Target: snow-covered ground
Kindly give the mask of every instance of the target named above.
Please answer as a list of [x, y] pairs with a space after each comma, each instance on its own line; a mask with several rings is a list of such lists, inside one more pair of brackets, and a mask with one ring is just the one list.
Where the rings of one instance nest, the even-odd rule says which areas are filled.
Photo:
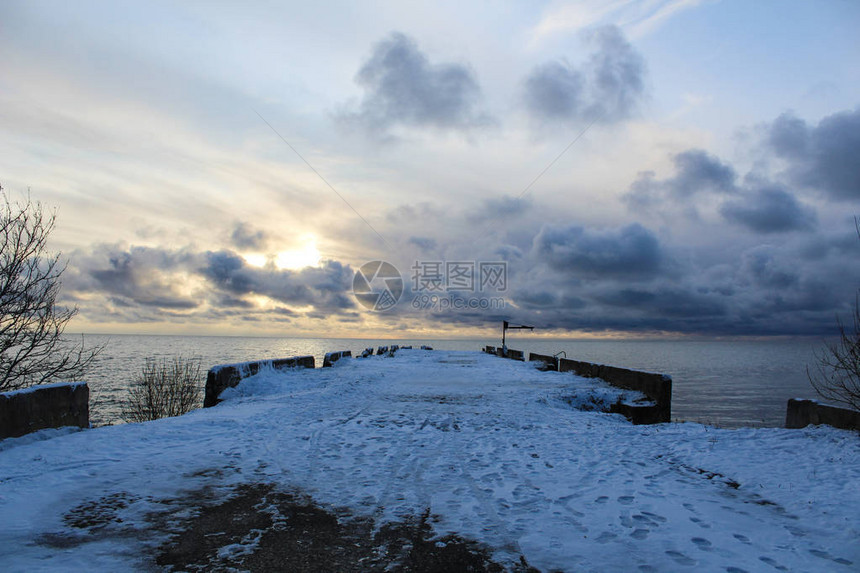
[[[831, 428], [722, 430], [696, 424], [631, 425], [620, 416], [576, 409], [616, 400], [618, 391], [597, 382], [475, 352], [402, 350], [394, 358], [343, 359], [330, 369], [263, 372], [226, 391], [223, 404], [178, 418], [85, 431], [51, 430], [0, 442], [0, 571], [72, 570], [103, 571], [152, 568], [152, 546], [162, 540], [141, 534], [149, 525], [145, 515], [166, 509], [160, 501], [205, 487], [264, 481], [307, 493], [323, 506], [345, 507], [381, 522], [422, 514], [429, 507], [438, 534], [454, 533], [489, 544], [501, 562], [522, 556], [540, 570], [589, 571], [860, 571], [860, 436]], [[86, 503], [112, 505], [114, 521], [100, 532], [81, 533], [69, 519]]]

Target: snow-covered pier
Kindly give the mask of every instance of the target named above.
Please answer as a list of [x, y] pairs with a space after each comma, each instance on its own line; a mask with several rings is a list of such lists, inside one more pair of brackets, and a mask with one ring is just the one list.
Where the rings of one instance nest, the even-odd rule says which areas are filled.
[[[378, 525], [421, 517], [439, 537], [452, 534], [481, 543], [497, 562], [512, 567], [522, 559], [541, 571], [758, 571], [776, 569], [807, 571], [856, 571], [860, 560], [860, 444], [855, 433], [827, 427], [722, 430], [696, 424], [632, 425], [620, 415], [600, 412], [629, 391], [568, 373], [539, 371], [534, 363], [500, 359], [480, 352], [401, 350], [392, 357], [343, 358], [325, 369], [262, 369], [221, 394], [222, 403], [178, 418], [74, 432], [51, 430], [0, 442], [0, 571], [61, 570], [109, 571], [152, 568], [162, 545], [182, 528], [182, 498], [204, 491], [213, 504], [237, 487], [263, 487], [308, 498], [340, 519], [369, 518]], [[292, 518], [281, 516], [268, 528], [206, 534], [213, 548], [208, 567], [238, 568], [268, 546], [273, 531], [291, 531]]]

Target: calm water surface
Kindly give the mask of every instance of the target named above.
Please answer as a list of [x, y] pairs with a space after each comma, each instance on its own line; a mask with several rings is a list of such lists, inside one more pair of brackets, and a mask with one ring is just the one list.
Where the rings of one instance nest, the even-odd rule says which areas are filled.
[[[815, 397], [806, 375], [806, 366], [814, 361], [813, 351], [821, 348], [823, 341], [806, 339], [753, 341], [582, 340], [512, 339], [508, 341], [508, 347], [545, 354], [563, 352], [570, 358], [668, 374], [673, 378], [673, 419], [715, 424], [726, 427], [783, 425], [787, 399], [794, 397]], [[365, 348], [394, 343], [415, 345], [428, 344], [437, 349], [474, 350], [499, 343], [496, 339], [418, 340], [272, 338], [116, 335], [108, 336], [86, 335], [86, 344], [106, 343], [106, 347], [86, 378], [91, 388], [91, 421], [96, 425], [121, 422], [120, 411], [129, 384], [148, 358], [171, 358], [178, 355], [199, 360], [204, 374], [212, 366], [219, 364], [312, 354], [320, 366], [325, 351], [350, 350], [355, 354]]]

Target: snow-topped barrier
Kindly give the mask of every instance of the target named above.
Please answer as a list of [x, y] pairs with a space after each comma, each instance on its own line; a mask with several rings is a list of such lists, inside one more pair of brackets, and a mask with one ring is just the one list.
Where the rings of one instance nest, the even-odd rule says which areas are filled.
[[669, 422], [671, 418], [672, 378], [666, 375], [639, 371], [616, 367], [573, 360], [563, 358], [558, 360], [558, 372], [564, 372], [571, 371], [577, 375], [589, 378], [600, 378], [612, 386], [642, 392], [654, 403], [649, 405], [623, 404], [615, 404], [612, 411], [623, 414], [635, 424], [649, 424]]
[[266, 360], [215, 366], [208, 371], [203, 407], [215, 406], [219, 401], [218, 396], [229, 387], [235, 387], [242, 379], [253, 375], [266, 368], [277, 370], [300, 367], [315, 368], [315, 360], [313, 356], [300, 356], [290, 358]]
[[350, 350], [344, 350], [346, 351], [329, 352], [324, 355], [323, 367], [331, 367], [336, 362], [342, 358], [352, 356]]
[[485, 346], [484, 352], [502, 357], [520, 361], [525, 361], [525, 355], [523, 351], [511, 349], [507, 349], [506, 347], [501, 347]]
[[15, 391], [0, 393], [0, 438], [17, 437], [42, 429], [68, 426], [89, 427], [89, 411], [88, 407], [89, 391], [86, 382], [76, 382], [72, 383], [60, 383], [37, 386]]
[[785, 427], [791, 429], [803, 428], [811, 424], [816, 425], [825, 424], [836, 428], [856, 430], [860, 430], [860, 411], [851, 410], [822, 404], [814, 400], [796, 399], [788, 399]]
[[559, 361], [558, 357], [554, 356], [544, 355], [533, 353], [529, 353], [529, 362], [539, 362], [543, 363], [542, 370], [549, 371], [558, 371], [558, 365]]

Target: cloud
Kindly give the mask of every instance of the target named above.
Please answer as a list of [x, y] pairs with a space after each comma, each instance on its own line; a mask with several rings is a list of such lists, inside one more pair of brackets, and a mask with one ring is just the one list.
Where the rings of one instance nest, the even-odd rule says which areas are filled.
[[782, 114], [768, 127], [768, 142], [773, 152], [788, 163], [787, 173], [792, 183], [800, 186], [817, 190], [836, 200], [856, 200], [860, 198], [860, 107], [852, 111], [843, 111], [824, 118], [815, 127], [789, 113]]
[[430, 127], [446, 130], [467, 130], [492, 123], [490, 117], [478, 109], [481, 93], [480, 87], [474, 73], [467, 65], [454, 63], [432, 63], [412, 39], [401, 33], [394, 33], [375, 46], [369, 59], [363, 65], [354, 79], [365, 91], [358, 110], [343, 114], [340, 118], [349, 123], [357, 123], [370, 134], [385, 135], [394, 125], [421, 128]]
[[[768, 181], [760, 175], [748, 174], [742, 183], [737, 183], [737, 173], [733, 167], [701, 149], [690, 149], [677, 154], [672, 159], [675, 171], [674, 176], [658, 180], [653, 172], [641, 172], [621, 198], [631, 211], [682, 209], [684, 213], [693, 218], [699, 218], [698, 207], [710, 205], [708, 198], [719, 198], [718, 212], [725, 220], [759, 234], [812, 230], [817, 224], [816, 210], [801, 202], [789, 191]], [[802, 139], [797, 137], [799, 124], [791, 122], [778, 122], [779, 144], [783, 150], [795, 149]], [[699, 194], [707, 199], [692, 202]]]
[[808, 231], [813, 229], [817, 222], [817, 216], [815, 210], [799, 202], [791, 193], [779, 188], [765, 188], [745, 197], [741, 200], [726, 202], [720, 208], [720, 212], [728, 221], [743, 226], [756, 233], [769, 233], [793, 231]]
[[419, 237], [413, 236], [408, 239], [408, 243], [414, 245], [418, 247], [423, 251], [430, 251], [434, 249], [437, 244], [436, 240], [431, 238], [425, 237]]
[[743, 254], [741, 258], [742, 262], [741, 267], [742, 275], [749, 278], [755, 284], [770, 289], [778, 289], [783, 290], [795, 286], [801, 281], [797, 272], [778, 259], [778, 256], [774, 249], [768, 246], [760, 246], [749, 250]]
[[645, 59], [627, 42], [618, 26], [605, 26], [592, 31], [585, 36], [586, 45], [592, 48], [589, 57], [580, 69], [563, 60], [548, 62], [535, 67], [525, 80], [525, 104], [532, 117], [541, 122], [566, 121], [596, 121], [602, 123], [614, 123], [628, 118], [636, 113], [645, 93]]
[[268, 236], [266, 232], [253, 228], [253, 226], [245, 222], [237, 221], [234, 225], [234, 227], [230, 237], [232, 245], [240, 249], [252, 249], [259, 250], [264, 249], [268, 241]]
[[230, 251], [217, 251], [205, 253], [206, 262], [199, 270], [201, 274], [212, 282], [216, 287], [233, 295], [245, 295], [252, 294], [264, 296], [277, 301], [300, 306], [311, 305], [316, 309], [341, 309], [355, 307], [354, 301], [351, 296], [351, 286], [354, 273], [349, 267], [335, 261], [323, 261], [320, 267], [308, 267], [298, 270], [278, 269], [271, 266], [262, 267], [253, 267], [247, 264], [242, 257]]
[[716, 297], [680, 286], [664, 286], [651, 289], [645, 289], [624, 287], [618, 290], [604, 292], [597, 295], [595, 299], [615, 307], [621, 307], [634, 308], [639, 311], [660, 318], [667, 317], [675, 319], [699, 319], [703, 317], [724, 316], [727, 311], [725, 303]]
[[521, 216], [530, 210], [533, 204], [530, 196], [520, 197], [516, 197], [509, 195], [502, 195], [485, 199], [480, 202], [474, 212], [469, 214], [469, 218], [475, 221], [483, 221], [490, 220], [499, 222]]
[[162, 320], [166, 317], [187, 319], [214, 320], [228, 316], [251, 319], [275, 313], [282, 317], [305, 316], [311, 313], [335, 315], [356, 307], [351, 292], [353, 272], [349, 266], [336, 261], [325, 261], [319, 266], [298, 270], [280, 269], [271, 264], [264, 267], [253, 267], [232, 250], [197, 251], [188, 247], [177, 249], [114, 245], [98, 245], [89, 252], [76, 251], [64, 277], [64, 297], [82, 306], [82, 313], [88, 321], [96, 319], [129, 322]]
[[636, 223], [616, 230], [599, 232], [586, 229], [577, 225], [563, 227], [545, 226], [535, 238], [534, 249], [539, 259], [562, 272], [573, 274], [583, 278], [614, 278], [639, 279], [651, 278], [661, 271], [665, 258], [658, 240], [652, 232]]
[[676, 177], [669, 182], [669, 189], [677, 196], [687, 196], [704, 191], [728, 193], [735, 191], [736, 173], [732, 167], [723, 163], [716, 157], [700, 149], [694, 149], [677, 154], [673, 159], [677, 173]]
[[118, 251], [104, 245], [97, 247], [95, 256], [89, 258], [87, 262], [91, 264], [100, 259], [98, 266], [83, 271], [83, 276], [72, 274], [69, 286], [85, 290], [92, 288], [99, 290], [116, 303], [122, 305], [137, 305], [162, 309], [185, 310], [193, 309], [199, 306], [201, 301], [191, 294], [182, 292], [178, 284], [170, 278], [171, 273], [194, 262], [196, 257], [186, 249], [172, 252], [159, 248], [133, 247], [127, 251]]
[[656, 179], [653, 171], [641, 172], [622, 199], [633, 209], [645, 208], [670, 201], [684, 200], [698, 193], [733, 193], [737, 190], [735, 184], [738, 175], [731, 166], [724, 163], [718, 158], [700, 149], [691, 149], [674, 155], [673, 160], [676, 176], [661, 180]]
[[546, 62], [536, 67], [526, 79], [526, 103], [530, 112], [535, 116], [545, 120], [577, 118], [582, 112], [585, 104], [583, 100], [584, 96], [583, 92], [585, 81], [583, 74], [566, 62]]

